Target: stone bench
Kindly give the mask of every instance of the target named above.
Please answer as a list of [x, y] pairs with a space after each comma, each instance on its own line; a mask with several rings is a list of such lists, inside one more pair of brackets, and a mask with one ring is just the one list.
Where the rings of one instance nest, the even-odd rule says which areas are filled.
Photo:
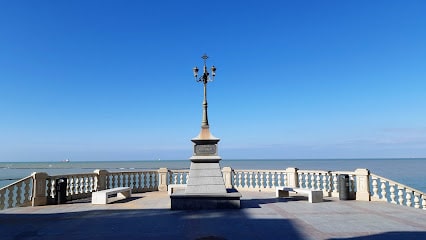
[[323, 200], [323, 192], [322, 190], [318, 190], [299, 188], [295, 188], [282, 186], [280, 187], [276, 187], [276, 197], [290, 197], [289, 193], [290, 191], [300, 195], [308, 196], [308, 199], [309, 203], [315, 203], [322, 202]]
[[[119, 188], [115, 188], [94, 192], [92, 192], [92, 204], [105, 204], [124, 199], [132, 197], [131, 196], [131, 189], [128, 187], [117, 187]], [[112, 196], [112, 195], [116, 195], [117, 196]]]
[[169, 184], [168, 187], [168, 195], [171, 195], [174, 191], [176, 189], [185, 189], [187, 186], [187, 184]]

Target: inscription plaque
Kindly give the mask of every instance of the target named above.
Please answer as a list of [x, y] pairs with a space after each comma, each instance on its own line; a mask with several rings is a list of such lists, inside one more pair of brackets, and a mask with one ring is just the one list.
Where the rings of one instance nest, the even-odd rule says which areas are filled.
[[195, 153], [196, 155], [200, 155], [204, 156], [213, 155], [217, 154], [216, 149], [217, 151], [216, 145], [195, 145]]

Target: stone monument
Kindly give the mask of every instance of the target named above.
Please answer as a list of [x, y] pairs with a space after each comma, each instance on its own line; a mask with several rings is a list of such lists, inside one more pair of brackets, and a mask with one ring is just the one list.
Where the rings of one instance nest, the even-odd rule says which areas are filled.
[[171, 194], [171, 210], [184, 209], [209, 209], [232, 208], [240, 208], [240, 202], [241, 194], [234, 189], [226, 189], [222, 173], [219, 162], [221, 158], [218, 154], [218, 143], [220, 139], [215, 137], [210, 133], [207, 110], [207, 83], [213, 80], [216, 69], [213, 65], [211, 68], [212, 77], [207, 69], [206, 62], [208, 55], [203, 55], [204, 65], [203, 74], [198, 80], [198, 67], [193, 68], [195, 79], [199, 82], [203, 82], [204, 89], [203, 110], [203, 114], [200, 134], [191, 140], [194, 144], [193, 155], [190, 159], [191, 163], [188, 182], [184, 192], [178, 192]]

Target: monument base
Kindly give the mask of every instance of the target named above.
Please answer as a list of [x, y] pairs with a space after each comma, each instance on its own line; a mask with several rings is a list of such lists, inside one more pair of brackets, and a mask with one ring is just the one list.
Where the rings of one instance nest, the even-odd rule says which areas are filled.
[[171, 210], [191, 210], [214, 209], [240, 209], [240, 199], [242, 195], [238, 191], [234, 190], [229, 190], [229, 192], [222, 194], [194, 194], [178, 193], [180, 192], [175, 193], [170, 196], [171, 200]]

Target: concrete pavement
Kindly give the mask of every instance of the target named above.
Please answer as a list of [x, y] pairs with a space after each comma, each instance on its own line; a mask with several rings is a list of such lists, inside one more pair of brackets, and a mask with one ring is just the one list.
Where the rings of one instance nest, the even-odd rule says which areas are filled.
[[274, 193], [242, 192], [243, 196], [241, 204], [243, 208], [236, 210], [170, 211], [170, 200], [166, 192], [151, 192], [149, 193], [133, 194], [132, 198], [106, 205], [92, 205], [89, 199], [77, 201], [61, 205], [7, 209], [0, 212], [0, 239], [141, 239], [412, 239], [426, 239], [426, 211], [382, 202], [340, 201], [335, 198], [325, 198], [325, 202], [310, 204], [303, 198], [275, 198]]

